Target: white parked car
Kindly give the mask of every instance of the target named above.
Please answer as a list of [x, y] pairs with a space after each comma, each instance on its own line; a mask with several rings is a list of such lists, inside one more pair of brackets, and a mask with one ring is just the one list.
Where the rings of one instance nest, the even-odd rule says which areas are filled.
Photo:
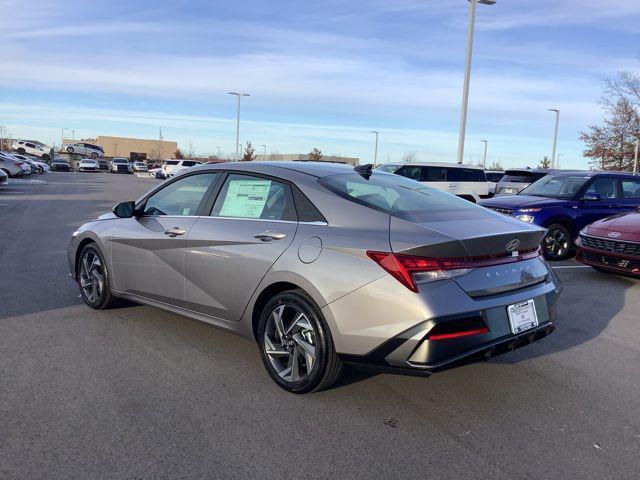
[[35, 156], [44, 160], [49, 160], [51, 157], [50, 153], [51, 153], [52, 148], [49, 146], [40, 142], [31, 140], [17, 140], [12, 145], [12, 149], [19, 154], [24, 155], [26, 154]]
[[112, 159], [110, 166], [110, 173], [133, 173], [133, 169], [131, 164], [128, 158], [124, 157], [116, 157]]
[[182, 171], [191, 167], [204, 164], [203, 162], [191, 160], [181, 160], [174, 159], [170, 160], [166, 160], [162, 166], [162, 173], [167, 177], [173, 176]]
[[134, 162], [133, 165], [133, 170], [136, 172], [147, 172], [148, 170], [147, 164], [144, 162]]
[[485, 170], [485, 175], [486, 175], [489, 187], [489, 194], [493, 196], [496, 192], [496, 188], [497, 184], [503, 177], [505, 173], [504, 171], [497, 171]]
[[380, 165], [379, 169], [396, 174], [427, 184], [432, 187], [452, 194], [475, 203], [484, 198], [489, 198], [489, 185], [484, 170], [481, 166], [433, 162], [428, 163], [416, 162], [409, 163]]
[[83, 142], [78, 143], [70, 144], [64, 146], [64, 149], [67, 153], [72, 154], [87, 155], [94, 159], [104, 156], [104, 151], [101, 146]]
[[81, 172], [95, 172], [99, 171], [99, 165], [97, 161], [93, 159], [83, 159], [79, 162], [78, 167], [78, 171]]

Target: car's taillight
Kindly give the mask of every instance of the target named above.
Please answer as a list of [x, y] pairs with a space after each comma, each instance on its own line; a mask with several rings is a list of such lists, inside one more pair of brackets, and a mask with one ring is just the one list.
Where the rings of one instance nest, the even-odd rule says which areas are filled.
[[387, 252], [367, 251], [367, 255], [391, 275], [412, 291], [418, 292], [417, 284], [421, 283], [464, 275], [473, 269], [478, 268], [516, 262], [536, 257], [540, 255], [538, 248], [530, 250], [497, 255], [491, 255], [474, 257], [452, 258], [435, 258], [414, 256]]

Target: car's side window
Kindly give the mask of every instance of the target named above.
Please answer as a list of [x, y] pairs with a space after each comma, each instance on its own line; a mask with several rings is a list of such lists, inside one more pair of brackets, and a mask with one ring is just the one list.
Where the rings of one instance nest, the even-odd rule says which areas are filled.
[[640, 199], [640, 180], [622, 180], [621, 182], [623, 198], [628, 199]]
[[445, 181], [446, 177], [446, 169], [439, 167], [422, 167], [423, 175], [423, 181], [428, 181], [432, 182]]
[[596, 178], [591, 184], [586, 191], [586, 193], [595, 193], [599, 194], [602, 199], [611, 199], [616, 198], [617, 183], [617, 179], [609, 177], [603, 177], [601, 178]]
[[226, 217], [250, 219], [275, 220], [296, 220], [295, 211], [289, 186], [285, 184], [268, 178], [239, 174], [230, 174], [221, 189], [211, 212], [211, 216], [218, 217]]
[[162, 189], [148, 197], [145, 203], [144, 215], [153, 216], [161, 215], [184, 216], [196, 215], [197, 210], [207, 191], [217, 177], [219, 173], [203, 173], [182, 178], [168, 185]]
[[405, 166], [401, 168], [395, 173], [406, 178], [418, 181], [422, 181], [422, 167], [418, 166]]

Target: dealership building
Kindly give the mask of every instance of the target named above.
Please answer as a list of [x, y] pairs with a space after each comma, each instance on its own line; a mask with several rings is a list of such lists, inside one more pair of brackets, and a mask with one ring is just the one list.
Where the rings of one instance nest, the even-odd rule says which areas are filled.
[[161, 160], [174, 157], [178, 147], [177, 142], [171, 141], [108, 136], [97, 136], [96, 138], [79, 140], [63, 139], [63, 151], [66, 145], [85, 142], [101, 146], [104, 150], [106, 158], [119, 157], [126, 157], [133, 161], [142, 160]]

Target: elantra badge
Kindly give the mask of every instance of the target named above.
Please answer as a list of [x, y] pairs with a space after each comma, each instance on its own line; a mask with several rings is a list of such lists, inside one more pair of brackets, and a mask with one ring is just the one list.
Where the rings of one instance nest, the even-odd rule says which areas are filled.
[[621, 236], [621, 233], [617, 232], [610, 232], [609, 231], [608, 236], [612, 238], [617, 238]]
[[505, 247], [507, 251], [512, 252], [518, 249], [520, 243], [519, 239], [513, 239], [507, 243]]

